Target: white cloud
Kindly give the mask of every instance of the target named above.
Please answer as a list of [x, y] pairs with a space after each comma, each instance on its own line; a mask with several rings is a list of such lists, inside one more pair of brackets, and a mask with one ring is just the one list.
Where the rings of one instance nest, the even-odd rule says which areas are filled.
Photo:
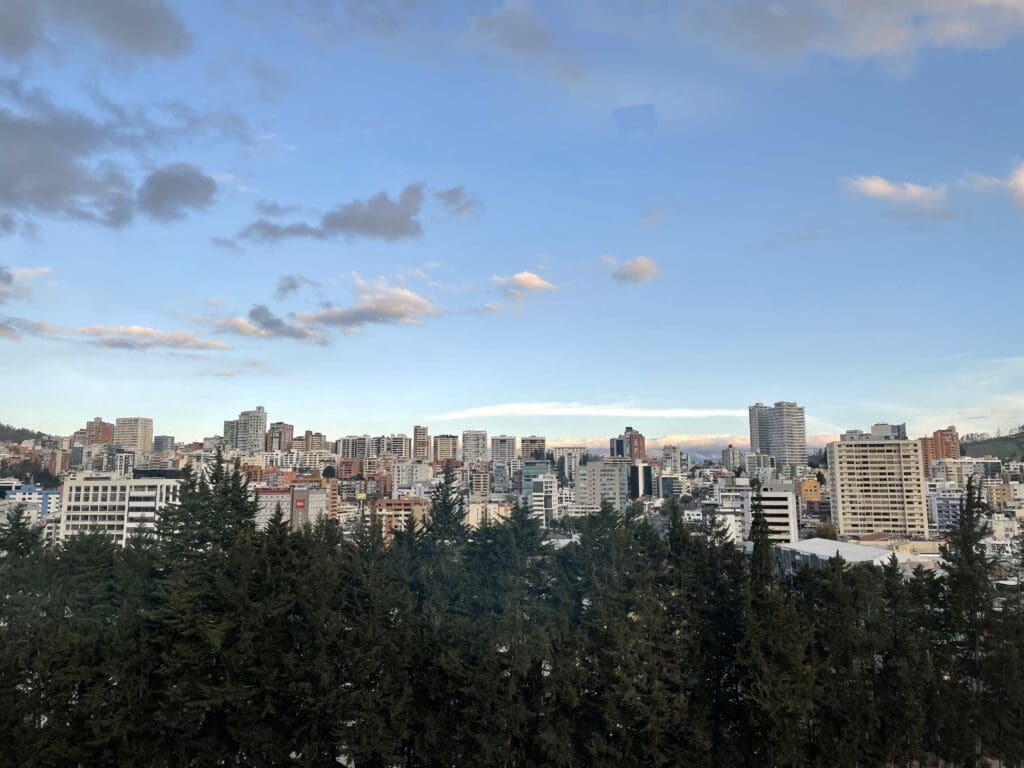
[[603, 417], [626, 418], [712, 418], [716, 417], [747, 418], [746, 409], [678, 408], [646, 408], [623, 404], [589, 404], [574, 402], [517, 402], [467, 408], [433, 416], [435, 420], [445, 421], [489, 417]]
[[907, 182], [894, 182], [879, 176], [857, 176], [846, 180], [845, 185], [849, 191], [862, 196], [901, 205], [908, 205], [923, 209], [938, 209], [947, 199], [947, 190], [944, 185], [930, 186]]
[[524, 271], [510, 276], [496, 276], [492, 278], [493, 282], [499, 286], [504, 294], [509, 298], [516, 301], [521, 301], [526, 294], [557, 290], [555, 285], [535, 273]]
[[649, 281], [660, 273], [660, 268], [655, 260], [645, 256], [638, 256], [619, 265], [614, 259], [605, 258], [604, 262], [617, 267], [612, 273], [613, 280], [620, 283], [636, 283]]

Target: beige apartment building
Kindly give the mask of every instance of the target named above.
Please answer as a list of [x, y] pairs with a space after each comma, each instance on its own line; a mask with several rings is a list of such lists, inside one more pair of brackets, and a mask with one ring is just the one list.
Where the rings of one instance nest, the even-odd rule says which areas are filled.
[[928, 537], [928, 519], [921, 451], [917, 440], [877, 438], [854, 430], [843, 435], [840, 441], [829, 444], [828, 453], [832, 514], [841, 536], [855, 536], [883, 532], [904, 536]]

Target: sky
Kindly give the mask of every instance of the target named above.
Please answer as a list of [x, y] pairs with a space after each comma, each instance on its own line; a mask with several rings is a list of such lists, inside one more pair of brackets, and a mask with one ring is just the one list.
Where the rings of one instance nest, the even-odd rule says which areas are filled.
[[290, 3], [3, 0], [0, 17], [0, 421], [66, 435], [94, 416], [152, 416], [156, 432], [193, 440], [220, 432], [221, 421], [260, 404], [277, 420], [328, 434], [393, 433], [426, 423], [434, 434], [471, 428], [599, 445], [633, 424], [654, 444], [671, 441], [697, 450], [746, 441], [748, 404], [791, 399], [805, 406], [811, 444], [878, 421], [905, 422], [916, 435], [954, 424], [962, 434], [1024, 424], [1024, 356], [1020, 308], [1024, 267], [1024, 0], [679, 0], [432, 2], [425, 0], [295, 0]]

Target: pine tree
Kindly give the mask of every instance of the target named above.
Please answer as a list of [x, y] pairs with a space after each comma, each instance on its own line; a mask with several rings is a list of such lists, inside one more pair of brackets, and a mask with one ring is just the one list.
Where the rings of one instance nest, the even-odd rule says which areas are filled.
[[971, 479], [967, 486], [958, 522], [948, 532], [947, 542], [941, 548], [946, 574], [940, 579], [939, 606], [941, 613], [942, 644], [938, 649], [941, 681], [938, 713], [941, 756], [959, 765], [980, 765], [985, 757], [985, 748], [995, 740], [989, 728], [996, 720], [987, 700], [991, 684], [987, 653], [994, 622], [993, 560], [987, 555], [983, 540], [985, 533], [984, 519], [989, 512], [981, 497], [981, 490]]
[[769, 536], [769, 527], [762, 510], [761, 491], [757, 487], [751, 509], [752, 519], [750, 533], [752, 544], [740, 660], [740, 696], [744, 722], [745, 761], [750, 766], [794, 766], [803, 761], [805, 719], [809, 704], [811, 680], [806, 663], [808, 629], [779, 584]]

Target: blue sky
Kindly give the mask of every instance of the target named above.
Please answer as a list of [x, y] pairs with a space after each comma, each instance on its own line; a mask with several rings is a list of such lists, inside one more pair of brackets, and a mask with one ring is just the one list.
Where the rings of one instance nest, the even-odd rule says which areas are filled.
[[1024, 423], [1020, 306], [1024, 228], [1024, 99], [1016, 81], [1024, 66], [1024, 5], [1018, 0], [794, 0], [787, 2], [434, 3], [410, 0], [244, 4], [126, 0], [75, 4], [43, 0], [5, 4], [0, 13], [0, 403], [1, 420], [66, 434], [92, 416], [151, 415], [157, 432], [198, 439], [243, 408], [264, 404], [272, 417], [329, 434], [405, 431], [426, 422], [434, 433], [470, 428], [600, 442], [632, 423], [649, 436], [699, 448], [746, 436], [746, 405], [794, 399], [807, 407], [809, 433], [819, 438], [876, 421], [907, 421], [916, 433], [956, 424], [963, 433]]

